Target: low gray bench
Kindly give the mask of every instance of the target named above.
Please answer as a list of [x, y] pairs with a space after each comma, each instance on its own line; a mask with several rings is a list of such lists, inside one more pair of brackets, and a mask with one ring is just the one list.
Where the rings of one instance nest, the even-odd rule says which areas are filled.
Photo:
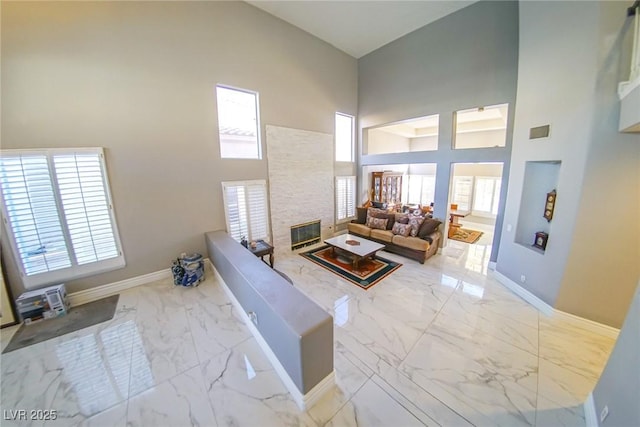
[[283, 381], [302, 410], [310, 406], [334, 385], [333, 350], [333, 318], [319, 306], [223, 231], [215, 231], [204, 234], [210, 260], [234, 303], [238, 306], [248, 325]]

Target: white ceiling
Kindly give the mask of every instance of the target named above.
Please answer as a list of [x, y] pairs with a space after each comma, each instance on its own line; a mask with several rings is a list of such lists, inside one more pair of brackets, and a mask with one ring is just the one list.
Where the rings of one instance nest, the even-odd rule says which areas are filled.
[[466, 0], [432, 1], [428, 0], [406, 1], [321, 1], [307, 0], [305, 1], [247, 1], [251, 4], [327, 42], [354, 57], [359, 58], [411, 32], [475, 2]]

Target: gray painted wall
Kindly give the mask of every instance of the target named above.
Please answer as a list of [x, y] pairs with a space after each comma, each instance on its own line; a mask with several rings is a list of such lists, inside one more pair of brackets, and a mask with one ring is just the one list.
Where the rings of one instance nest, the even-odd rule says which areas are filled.
[[[411, 33], [363, 57], [358, 61], [359, 75], [359, 118], [360, 134], [366, 128], [440, 113], [438, 151], [432, 151], [360, 156], [360, 165], [437, 163], [435, 202], [435, 217], [444, 218], [447, 210], [451, 165], [457, 162], [505, 162], [501, 200], [506, 196], [511, 148], [511, 140], [516, 92], [518, 57], [518, 2], [481, 1]], [[510, 103], [506, 148], [452, 150], [453, 113], [458, 110], [503, 103]], [[497, 220], [491, 260], [496, 261], [499, 246], [504, 206], [502, 202]], [[359, 193], [366, 192], [366, 188], [361, 188]]]
[[[206, 252], [202, 236], [205, 231], [225, 228], [221, 180], [268, 179], [264, 127], [270, 124], [334, 134], [334, 112], [357, 114], [357, 60], [293, 26], [243, 2], [54, 2], [48, 3], [2, 2], [1, 53], [2, 148], [104, 146], [117, 218], [127, 266], [123, 269], [67, 283], [68, 291], [73, 292], [169, 268], [171, 259], [183, 252]], [[218, 82], [260, 92], [263, 160], [220, 160], [214, 87]], [[4, 250], [9, 279], [16, 296], [23, 290], [9, 250]], [[354, 173], [354, 165], [339, 164], [338, 173]]]
[[597, 416], [599, 417], [604, 406], [608, 406], [609, 416], [599, 425], [603, 427], [624, 426], [640, 426], [640, 408], [637, 403], [640, 391], [640, 282], [636, 288], [636, 292], [617, 340], [606, 366], [593, 392]]
[[[621, 49], [630, 53], [630, 46], [623, 44], [629, 30], [625, 17], [625, 4], [621, 2], [521, 2], [520, 7], [520, 39], [518, 89], [509, 188], [502, 241], [496, 269], [519, 284], [521, 274], [527, 277], [522, 286], [552, 306], [589, 319], [620, 327], [638, 279], [638, 243], [640, 239], [638, 215], [640, 192], [639, 166], [640, 146], [638, 135], [621, 134], [616, 131], [619, 103], [615, 100], [616, 86], [629, 62], [620, 56]], [[519, 212], [524, 187], [525, 161], [561, 161], [557, 185], [558, 197], [553, 219], [549, 226], [549, 242], [544, 255], [514, 241], [515, 226], [523, 212]], [[549, 138], [528, 140], [529, 128], [550, 123], [551, 131]], [[568, 25], [578, 17], [581, 25]]]

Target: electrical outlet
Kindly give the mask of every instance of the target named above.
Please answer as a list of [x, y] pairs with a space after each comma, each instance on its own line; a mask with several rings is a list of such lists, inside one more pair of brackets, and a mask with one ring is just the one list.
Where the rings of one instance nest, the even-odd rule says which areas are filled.
[[521, 275], [520, 278], [521, 283], [525, 283], [526, 281], [526, 277], [525, 275]]
[[255, 312], [251, 311], [247, 313], [249, 317], [253, 324], [254, 323], [257, 327], [258, 323], [257, 315]]
[[600, 417], [600, 422], [603, 422], [606, 417], [607, 417], [609, 413], [608, 407], [609, 406], [605, 405], [601, 412]]

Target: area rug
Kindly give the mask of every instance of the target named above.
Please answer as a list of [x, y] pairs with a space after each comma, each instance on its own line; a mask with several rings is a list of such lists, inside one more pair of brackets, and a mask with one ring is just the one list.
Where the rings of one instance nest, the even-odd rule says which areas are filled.
[[6, 353], [76, 331], [112, 319], [114, 315], [119, 297], [119, 294], [111, 296], [72, 308], [64, 315], [52, 319], [44, 320], [28, 325], [23, 324], [18, 330], [2, 353]]
[[354, 270], [350, 256], [338, 254], [335, 258], [331, 256], [331, 246], [324, 246], [300, 254], [300, 255], [352, 283], [366, 290], [378, 283], [384, 278], [403, 265], [381, 257], [376, 255], [374, 260], [368, 259], [359, 261], [358, 271]]
[[458, 228], [455, 232], [450, 238], [452, 239], [471, 244], [477, 242], [480, 238], [484, 232], [468, 229]]

